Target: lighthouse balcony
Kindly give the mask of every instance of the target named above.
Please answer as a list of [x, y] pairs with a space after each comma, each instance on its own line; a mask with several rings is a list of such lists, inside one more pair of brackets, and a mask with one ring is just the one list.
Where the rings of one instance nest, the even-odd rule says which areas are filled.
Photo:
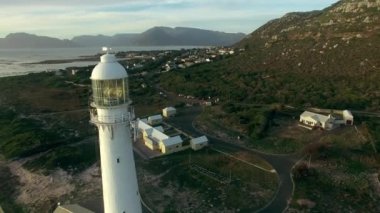
[[90, 122], [94, 124], [112, 124], [110, 125], [117, 124], [128, 124], [130, 121], [130, 113], [117, 115], [118, 116], [101, 116], [94, 113], [91, 113], [90, 116]]

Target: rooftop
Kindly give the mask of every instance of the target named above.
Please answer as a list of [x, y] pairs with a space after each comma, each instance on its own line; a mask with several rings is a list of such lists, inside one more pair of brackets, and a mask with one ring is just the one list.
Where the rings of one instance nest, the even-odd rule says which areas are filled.
[[325, 115], [321, 114], [308, 111], [306, 111], [301, 114], [301, 117], [309, 117], [315, 120], [315, 121], [319, 121], [323, 123], [329, 120], [330, 117], [334, 118], [335, 120], [335, 118], [329, 115]]
[[91, 76], [91, 80], [105, 80], [122, 79], [128, 77], [127, 73], [125, 69], [122, 65], [117, 62], [116, 57], [112, 54], [108, 54], [108, 53], [102, 56], [101, 57], [101, 62], [96, 65], [92, 72]]
[[165, 108], [163, 109], [165, 110], [170, 111], [174, 111], [177, 110], [173, 107], [167, 107]]
[[149, 115], [148, 120], [153, 120], [162, 119], [163, 117], [159, 114], [157, 115], [150, 116]]
[[199, 137], [191, 139], [191, 142], [194, 144], [198, 144], [203, 143], [208, 141], [208, 138], [206, 136], [203, 136]]
[[181, 137], [179, 136], [173, 136], [175, 137], [171, 137], [165, 140], [163, 140], [164, 145], [166, 146], [170, 146], [182, 143], [183, 141]]
[[83, 207], [76, 204], [71, 204], [69, 205], [61, 205], [56, 208], [53, 213], [94, 213], [94, 212], [87, 209]]

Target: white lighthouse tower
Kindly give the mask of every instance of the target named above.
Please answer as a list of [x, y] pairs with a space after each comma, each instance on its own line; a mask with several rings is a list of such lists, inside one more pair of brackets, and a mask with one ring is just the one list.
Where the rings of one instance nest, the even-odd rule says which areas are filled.
[[93, 99], [91, 113], [91, 122], [98, 127], [99, 135], [103, 193], [104, 209], [105, 213], [141, 213], [141, 206], [132, 147], [132, 141], [130, 129], [130, 124], [131, 114], [129, 110], [129, 105], [131, 102], [129, 98], [128, 85], [128, 76], [126, 70], [117, 61], [115, 56], [107, 52], [105, 55], [101, 56], [101, 61], [94, 68], [91, 75], [93, 95]]

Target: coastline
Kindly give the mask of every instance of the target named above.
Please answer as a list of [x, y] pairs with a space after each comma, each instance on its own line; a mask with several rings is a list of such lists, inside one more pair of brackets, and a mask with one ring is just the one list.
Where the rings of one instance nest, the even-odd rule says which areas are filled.
[[[31, 73], [36, 73], [67, 69], [69, 67], [76, 67], [81, 68], [97, 64], [99, 60], [101, 49], [100, 47], [84, 47], [82, 48], [60, 48], [14, 49], [0, 49], [0, 78], [6, 77], [27, 75]], [[135, 47], [121, 46], [113, 48], [113, 52], [119, 53], [120, 52], [145, 53], [161, 51], [174, 51], [184, 49], [202, 49], [211, 47], [209, 46], [151, 46]], [[123, 57], [119, 60], [124, 60], [133, 59], [133, 58]]]
[[46, 60], [35, 62], [25, 63], [21, 63], [24, 65], [42, 64], [64, 64], [76, 62], [96, 62], [99, 60], [99, 56], [97, 55], [93, 56], [80, 56], [80, 58], [64, 59], [60, 59]]

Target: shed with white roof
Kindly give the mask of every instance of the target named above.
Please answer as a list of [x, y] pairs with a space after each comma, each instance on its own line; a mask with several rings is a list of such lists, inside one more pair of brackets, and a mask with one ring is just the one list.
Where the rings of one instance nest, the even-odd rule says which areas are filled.
[[163, 109], [162, 112], [163, 116], [166, 117], [170, 117], [175, 116], [176, 112], [176, 109], [173, 107], [167, 107]]
[[190, 144], [191, 148], [196, 151], [199, 150], [208, 145], [208, 138], [206, 136], [202, 136], [200, 137], [191, 139]]

